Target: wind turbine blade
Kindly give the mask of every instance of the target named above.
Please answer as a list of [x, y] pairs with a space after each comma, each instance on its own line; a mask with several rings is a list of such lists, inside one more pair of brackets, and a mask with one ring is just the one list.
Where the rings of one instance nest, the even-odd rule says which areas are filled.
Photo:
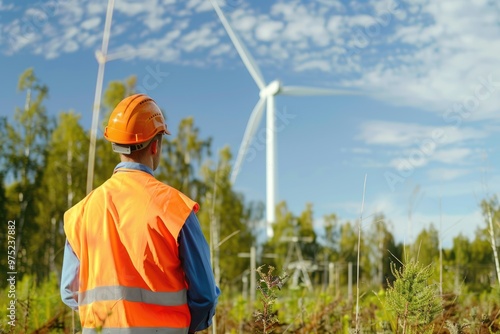
[[263, 97], [258, 102], [254, 108], [250, 116], [238, 153], [236, 161], [231, 174], [231, 181], [234, 185], [234, 183], [238, 174], [252, 139], [254, 136], [263, 115], [264, 106], [267, 98]]
[[250, 53], [239, 39], [233, 30], [227, 19], [217, 3], [217, 0], [210, 0], [216, 12], [224, 27], [235, 47], [242, 60], [256, 83], [261, 91], [265, 86], [265, 81], [261, 73], [259, 68]]
[[342, 90], [337, 89], [317, 88], [310, 87], [294, 86], [285, 86], [280, 88], [279, 94], [284, 95], [298, 96], [319, 95], [360, 95], [361, 93], [356, 91]]

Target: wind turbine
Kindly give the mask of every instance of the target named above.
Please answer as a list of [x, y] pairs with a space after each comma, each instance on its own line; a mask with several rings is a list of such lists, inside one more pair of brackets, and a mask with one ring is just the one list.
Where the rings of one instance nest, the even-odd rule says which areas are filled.
[[266, 222], [267, 237], [273, 237], [272, 225], [275, 221], [276, 185], [276, 139], [275, 106], [274, 100], [276, 95], [304, 96], [317, 95], [350, 95], [359, 93], [351, 91], [297, 86], [283, 86], [279, 80], [274, 80], [267, 84], [264, 79], [259, 68], [250, 53], [235, 33], [217, 2], [217, 0], [210, 0], [218, 16], [244, 64], [260, 90], [259, 94], [260, 98], [253, 110], [248, 121], [231, 176], [231, 182], [234, 183], [241, 167], [244, 157], [263, 115], [264, 107], [267, 106], [266, 124], [267, 122], [266, 141]]

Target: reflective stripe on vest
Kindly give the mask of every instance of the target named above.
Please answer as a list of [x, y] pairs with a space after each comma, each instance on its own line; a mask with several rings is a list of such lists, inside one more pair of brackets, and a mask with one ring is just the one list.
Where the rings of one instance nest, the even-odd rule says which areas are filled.
[[99, 287], [79, 293], [79, 304], [80, 306], [92, 303], [97, 301], [112, 300], [125, 300], [133, 302], [141, 302], [151, 304], [166, 306], [179, 306], [187, 303], [187, 292], [185, 289], [175, 292], [155, 292], [139, 288], [119, 286], [106, 286], [104, 287]]
[[97, 330], [93, 328], [83, 328], [82, 333], [83, 334], [130, 334], [184, 334], [188, 333], [188, 328], [169, 328], [147, 327], [139, 327], [135, 328], [104, 328]]

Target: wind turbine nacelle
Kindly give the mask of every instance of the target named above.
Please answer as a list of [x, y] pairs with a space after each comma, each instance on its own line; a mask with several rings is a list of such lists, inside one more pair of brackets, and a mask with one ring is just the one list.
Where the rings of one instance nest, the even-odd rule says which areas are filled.
[[273, 96], [278, 94], [281, 88], [281, 83], [279, 80], [275, 80], [270, 83], [263, 89], [260, 91], [259, 96], [262, 98], [270, 96]]

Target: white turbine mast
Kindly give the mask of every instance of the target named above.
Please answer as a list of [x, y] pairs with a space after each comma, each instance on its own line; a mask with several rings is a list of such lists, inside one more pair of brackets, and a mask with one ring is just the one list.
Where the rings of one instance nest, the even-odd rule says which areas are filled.
[[137, 55], [142, 51], [149, 51], [153, 49], [145, 49], [133, 51], [125, 51], [108, 54], [108, 47], [109, 43], [111, 26], [115, 0], [108, 0], [101, 50], [96, 50], [95, 55], [98, 65], [98, 72], [95, 91], [92, 116], [89, 151], [86, 190], [89, 194], [93, 188], [93, 184], [95, 161], [95, 156], [97, 135], [97, 131], [100, 109], [105, 67], [106, 63], [110, 61], [130, 57]]
[[101, 50], [96, 51], [95, 55], [98, 63], [98, 73], [95, 92], [92, 117], [88, 162], [87, 179], [87, 189], [86, 187], [87, 194], [91, 192], [93, 187], [93, 182], [95, 159], [95, 149], [96, 145], [97, 129], [99, 117], [102, 90], [104, 75], [105, 65], [107, 61], [107, 56], [111, 25], [114, 7], [114, 0], [109, 0], [108, 2]]
[[275, 106], [274, 99], [276, 95], [302, 96], [319, 95], [352, 95], [360, 93], [352, 91], [309, 87], [293, 86], [283, 86], [278, 79], [266, 84], [264, 79], [256, 62], [235, 33], [217, 2], [217, 0], [210, 0], [218, 16], [244, 64], [256, 83], [260, 91], [260, 98], [250, 115], [231, 175], [231, 182], [234, 183], [240, 170], [248, 148], [262, 118], [265, 104], [267, 108], [267, 112], [266, 121], [267, 125], [266, 138], [266, 219], [267, 237], [273, 237], [273, 232], [272, 225], [275, 221], [276, 192], [276, 139]]

